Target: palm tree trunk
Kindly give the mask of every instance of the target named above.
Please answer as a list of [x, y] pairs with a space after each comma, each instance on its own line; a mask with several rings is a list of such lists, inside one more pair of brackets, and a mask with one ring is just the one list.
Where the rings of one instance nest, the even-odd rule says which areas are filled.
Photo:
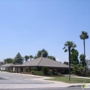
[[70, 56], [71, 58], [70, 50], [70, 46], [68, 47], [69, 55], [69, 81], [71, 81], [71, 63]]
[[86, 66], [86, 58], [85, 47], [85, 39], [83, 40], [84, 50], [84, 66]]

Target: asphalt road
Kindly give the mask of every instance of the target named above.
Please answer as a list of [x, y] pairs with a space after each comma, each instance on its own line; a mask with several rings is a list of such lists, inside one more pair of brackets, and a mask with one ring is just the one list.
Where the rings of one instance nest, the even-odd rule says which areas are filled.
[[[79, 88], [49, 88], [37, 89], [31, 88], [33, 89], [25, 89], [27, 88], [19, 89], [0, 89], [1, 90], [82, 90], [82, 89], [78, 87]], [[90, 90], [90, 89], [83, 89], [86, 90]]]

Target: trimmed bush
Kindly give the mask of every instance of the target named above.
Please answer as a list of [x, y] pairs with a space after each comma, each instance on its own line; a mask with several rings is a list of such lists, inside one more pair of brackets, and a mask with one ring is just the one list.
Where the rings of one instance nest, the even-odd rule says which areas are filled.
[[34, 74], [36, 72], [33, 70], [32, 69], [31, 74]]
[[39, 75], [43, 76], [45, 74], [41, 71], [34, 71], [34, 75]]
[[49, 69], [50, 68], [44, 67], [43, 66], [42, 70], [44, 74], [44, 75], [48, 75]]
[[31, 70], [37, 71], [37, 68], [35, 67], [31, 67], [30, 70], [33, 71]]
[[49, 68], [48, 75], [53, 75], [53, 72], [51, 68], [50, 70]]
[[28, 66], [27, 68], [26, 66], [25, 71], [28, 72], [29, 70]]
[[57, 69], [53, 69], [52, 73], [54, 74], [52, 75], [57, 75], [58, 74]]

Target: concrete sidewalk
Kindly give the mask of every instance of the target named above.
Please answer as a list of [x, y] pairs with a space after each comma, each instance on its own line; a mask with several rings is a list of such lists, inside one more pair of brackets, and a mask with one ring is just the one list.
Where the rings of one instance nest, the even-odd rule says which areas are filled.
[[49, 88], [62, 87], [68, 87], [68, 85], [62, 84], [46, 84], [40, 85], [42, 84], [35, 84], [37, 85], [33, 84], [0, 84], [0, 89], [9, 89], [7, 88], [11, 89], [15, 88], [13, 89], [18, 88]]

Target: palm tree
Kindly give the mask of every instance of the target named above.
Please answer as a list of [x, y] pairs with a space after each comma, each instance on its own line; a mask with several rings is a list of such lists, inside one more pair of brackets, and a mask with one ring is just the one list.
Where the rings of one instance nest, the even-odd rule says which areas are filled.
[[64, 48], [63, 48], [65, 53], [66, 52], [68, 51], [69, 55], [69, 81], [71, 81], [71, 72], [70, 74], [71, 70], [71, 61], [70, 63], [71, 59], [71, 51], [74, 50], [75, 46], [76, 48], [76, 43], [75, 45], [72, 41], [68, 41], [64, 44]]
[[28, 61], [29, 57], [30, 56], [25, 55], [25, 58], [24, 56], [26, 63]]
[[29, 57], [31, 61], [33, 57], [33, 56], [31, 54]]
[[84, 64], [86, 67], [86, 63], [85, 59], [86, 55], [85, 44], [85, 40], [89, 38], [89, 36], [87, 32], [83, 31], [82, 32], [80, 36], [80, 39], [83, 40], [84, 52]]

